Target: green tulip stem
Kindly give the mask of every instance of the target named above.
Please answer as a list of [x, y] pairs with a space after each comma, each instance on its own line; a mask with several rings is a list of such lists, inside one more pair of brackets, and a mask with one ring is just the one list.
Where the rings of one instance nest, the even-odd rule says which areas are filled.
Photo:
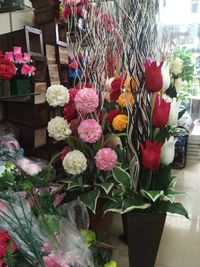
[[150, 170], [149, 175], [147, 182], [147, 188], [145, 189], [150, 190], [151, 189], [152, 177], [153, 172], [151, 171]]
[[152, 142], [154, 137], [153, 132], [153, 125], [152, 127], [153, 114], [155, 103], [156, 97], [156, 93], [153, 93], [152, 96], [151, 107], [150, 122], [150, 139]]

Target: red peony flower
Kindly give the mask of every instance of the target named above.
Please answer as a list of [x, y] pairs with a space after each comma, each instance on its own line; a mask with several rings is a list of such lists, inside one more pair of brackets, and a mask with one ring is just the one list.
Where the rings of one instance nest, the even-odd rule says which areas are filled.
[[15, 66], [10, 60], [6, 59], [1, 59], [0, 62], [0, 78], [3, 79], [8, 80], [12, 79], [12, 78], [16, 73], [16, 68]]
[[119, 77], [115, 79], [114, 79], [111, 84], [110, 100], [112, 101], [116, 101], [120, 95], [121, 94], [121, 90], [124, 84], [125, 80], [123, 77]]
[[145, 86], [147, 91], [152, 92], [157, 92], [161, 90], [163, 85], [163, 79], [161, 70], [163, 62], [158, 67], [156, 61], [151, 62], [149, 61], [145, 63]]
[[70, 147], [67, 146], [63, 148], [61, 152], [61, 159], [63, 162], [64, 158], [69, 151], [70, 153]]
[[147, 141], [143, 144], [141, 144], [141, 151], [142, 159], [142, 163], [144, 167], [151, 171], [153, 171], [157, 170], [160, 164], [160, 156], [162, 144], [160, 143], [156, 140], [152, 142], [149, 140], [145, 140]]
[[117, 109], [115, 109], [111, 110], [108, 114], [108, 120], [111, 125], [112, 125], [113, 119], [118, 115], [123, 113], [121, 111]]
[[73, 119], [77, 114], [77, 111], [75, 107], [74, 100], [75, 97], [78, 91], [76, 88], [71, 88], [68, 90], [70, 95], [69, 103], [65, 105], [64, 110], [64, 118], [69, 121]]
[[164, 99], [160, 99], [159, 95], [158, 97], [157, 95], [153, 112], [152, 123], [153, 127], [157, 127], [162, 128], [166, 126], [168, 122], [170, 109], [171, 104], [166, 102]]
[[68, 103], [68, 104], [64, 106], [64, 119], [66, 119], [68, 121], [72, 120], [76, 115], [77, 113], [77, 111], [75, 107], [74, 103]]

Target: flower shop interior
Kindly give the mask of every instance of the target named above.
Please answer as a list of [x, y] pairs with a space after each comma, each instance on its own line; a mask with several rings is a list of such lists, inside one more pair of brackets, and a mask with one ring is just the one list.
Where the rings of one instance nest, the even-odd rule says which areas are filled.
[[200, 0], [13, 0], [0, 0], [0, 267], [200, 267], [200, 182], [199, 178], [200, 168]]

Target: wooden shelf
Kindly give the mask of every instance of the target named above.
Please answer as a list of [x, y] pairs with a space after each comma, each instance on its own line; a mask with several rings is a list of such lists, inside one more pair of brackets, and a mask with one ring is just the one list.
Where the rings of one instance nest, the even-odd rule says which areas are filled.
[[3, 96], [0, 97], [0, 103], [2, 100], [2, 102], [6, 101], [21, 102], [29, 100], [31, 96], [38, 95], [40, 94], [34, 93], [29, 93], [31, 94], [19, 95]]

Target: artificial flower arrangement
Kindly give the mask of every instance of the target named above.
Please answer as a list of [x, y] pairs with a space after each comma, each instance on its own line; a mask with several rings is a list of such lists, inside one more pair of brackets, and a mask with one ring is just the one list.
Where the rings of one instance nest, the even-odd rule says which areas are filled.
[[[55, 265], [59, 267], [73, 267], [77, 266], [92, 267], [116, 267], [116, 263], [111, 261], [113, 247], [108, 244], [102, 243], [98, 236], [93, 232], [87, 230], [89, 223], [88, 213], [84, 206], [79, 202], [74, 202], [70, 204], [63, 204], [65, 193], [60, 194], [58, 188], [51, 183], [54, 173], [50, 162], [46, 167], [40, 159], [34, 160], [23, 157], [23, 150], [13, 135], [8, 134], [1, 137], [0, 148], [0, 229], [2, 229], [2, 234], [0, 240], [1, 249], [0, 254], [0, 266], [7, 264], [10, 266], [41, 266], [50, 267]], [[81, 212], [78, 218], [78, 230], [76, 224], [76, 211], [77, 207]], [[93, 264], [93, 257], [96, 259]], [[93, 236], [92, 241], [90, 236]]]
[[36, 68], [33, 66], [30, 53], [22, 53], [22, 48], [20, 47], [13, 47], [13, 51], [7, 52], [6, 51], [4, 56], [5, 60], [8, 60], [14, 64], [16, 69], [15, 74], [12, 78], [11, 81], [11, 94], [14, 95], [23, 95], [30, 94], [32, 89], [31, 81], [30, 78], [35, 74]]
[[28, 77], [29, 77], [35, 74], [36, 69], [32, 64], [31, 56], [30, 53], [23, 53], [21, 47], [13, 47], [13, 51], [7, 52], [5, 52], [5, 54], [4, 58], [8, 60], [13, 63], [16, 67], [17, 69], [16, 76], [21, 78]]
[[[138, 106], [137, 97], [139, 82], [137, 78], [125, 76], [108, 79], [107, 84], [110, 90], [106, 95], [107, 101], [102, 100], [104, 96], [97, 94], [95, 88], [68, 89], [59, 85], [48, 88], [46, 98], [51, 106], [64, 106], [65, 116], [53, 118], [48, 125], [49, 136], [58, 141], [66, 139], [67, 145], [62, 152], [62, 163], [67, 175], [65, 182], [67, 190], [78, 191], [79, 198], [95, 213], [98, 197], [108, 198], [104, 208], [105, 212], [111, 211], [118, 212], [122, 214], [134, 210], [142, 209], [148, 211], [157, 211], [178, 213], [187, 217], [187, 212], [181, 204], [174, 202], [175, 195], [180, 193], [173, 189], [176, 179], [171, 173], [171, 164], [174, 158], [175, 136], [187, 134], [185, 130], [177, 127], [177, 120], [184, 112], [179, 112], [180, 102], [175, 98], [171, 99], [164, 95], [164, 91], [170, 86], [170, 77], [167, 63], [158, 63], [149, 59], [145, 64], [145, 88], [149, 101], [146, 105], [148, 115], [146, 119], [148, 126], [147, 136], [145, 140], [140, 140], [137, 136], [131, 135], [131, 129], [136, 119], [134, 113]], [[73, 111], [68, 118], [67, 108], [68, 104]]]
[[[184, 110], [180, 111], [180, 101], [175, 98], [171, 99], [163, 93], [170, 87], [170, 78], [168, 65], [165, 63], [159, 63], [148, 58], [144, 65], [145, 69], [145, 85], [143, 89], [147, 96], [146, 106], [144, 106], [139, 110], [139, 103], [137, 103], [137, 94], [142, 92], [135, 92], [134, 102], [135, 100], [134, 109], [131, 108], [132, 97], [127, 98], [126, 106], [128, 110], [128, 121], [127, 132], [129, 137], [127, 141], [130, 153], [132, 153], [129, 169], [125, 170], [119, 166], [114, 168], [112, 171], [115, 182], [107, 196], [109, 200], [105, 207], [105, 211], [112, 211], [122, 213], [141, 210], [149, 212], [166, 212], [177, 213], [188, 218], [187, 212], [180, 202], [174, 202], [175, 196], [182, 193], [173, 189], [176, 182], [176, 177], [171, 174], [171, 164], [174, 158], [176, 138], [179, 136], [186, 135], [187, 131], [183, 128], [177, 126], [178, 119], [184, 114]], [[145, 117], [147, 128], [145, 139], [142, 134], [145, 129], [139, 128], [133, 134], [133, 128], [138, 116], [135, 112], [138, 107], [138, 111]], [[116, 101], [119, 103], [119, 99]]]

